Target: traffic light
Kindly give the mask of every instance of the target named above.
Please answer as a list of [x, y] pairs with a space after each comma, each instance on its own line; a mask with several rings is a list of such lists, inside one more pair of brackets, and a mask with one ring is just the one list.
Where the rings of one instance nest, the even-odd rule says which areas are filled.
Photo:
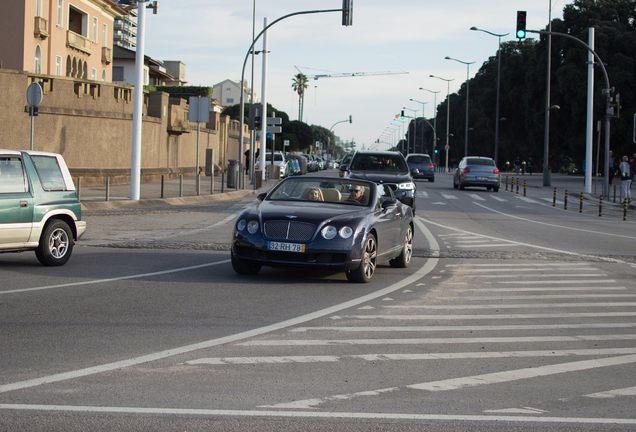
[[342, 25], [344, 26], [348, 26], [352, 25], [353, 21], [353, 0], [343, 0], [342, 15]]
[[352, 121], [352, 117], [350, 114], [349, 118], [349, 122], [351, 125]]
[[400, 119], [403, 120], [404, 120], [405, 116], [404, 114], [404, 110], [402, 110], [400, 115]]
[[437, 154], [438, 153], [438, 149], [434, 149], [434, 153]]
[[518, 11], [517, 14], [517, 18], [516, 37], [520, 39], [525, 38], [526, 36], [526, 22], [527, 12], [525, 11]]
[[248, 128], [251, 130], [261, 130], [262, 126], [262, 118], [263, 108], [262, 104], [251, 104], [249, 109], [249, 113]]

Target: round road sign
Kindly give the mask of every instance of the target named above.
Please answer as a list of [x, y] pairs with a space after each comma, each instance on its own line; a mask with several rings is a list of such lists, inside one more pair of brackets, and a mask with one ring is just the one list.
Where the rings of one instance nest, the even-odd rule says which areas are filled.
[[28, 87], [26, 95], [27, 101], [30, 106], [35, 107], [39, 106], [42, 100], [43, 95], [43, 91], [41, 87], [38, 83], [34, 82]]

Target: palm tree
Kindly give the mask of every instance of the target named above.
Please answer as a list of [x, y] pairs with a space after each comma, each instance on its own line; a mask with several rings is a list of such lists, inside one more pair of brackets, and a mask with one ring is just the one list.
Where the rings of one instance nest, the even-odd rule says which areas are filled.
[[299, 121], [302, 121], [303, 110], [304, 104], [304, 96], [305, 90], [308, 86], [307, 81], [307, 76], [301, 73], [294, 76], [292, 86], [293, 90], [297, 92], [299, 97]]

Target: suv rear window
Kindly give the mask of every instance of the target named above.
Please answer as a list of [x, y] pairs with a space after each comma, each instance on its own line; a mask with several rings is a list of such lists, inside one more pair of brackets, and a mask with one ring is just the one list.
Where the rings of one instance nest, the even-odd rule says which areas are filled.
[[491, 159], [478, 159], [474, 158], [476, 159], [468, 159], [467, 161], [467, 165], [474, 165], [489, 166], [493, 166], [495, 165], [493, 160]]
[[373, 171], [404, 172], [408, 172], [408, 167], [405, 162], [404, 159], [401, 155], [389, 155], [383, 154], [379, 155], [369, 154], [357, 154], [351, 163], [350, 170]]
[[63, 175], [58, 163], [57, 158], [49, 156], [31, 156], [35, 166], [43, 188], [48, 191], [62, 191], [67, 190]]
[[407, 157], [407, 163], [420, 164], [430, 164], [431, 160], [429, 156], [411, 156]]

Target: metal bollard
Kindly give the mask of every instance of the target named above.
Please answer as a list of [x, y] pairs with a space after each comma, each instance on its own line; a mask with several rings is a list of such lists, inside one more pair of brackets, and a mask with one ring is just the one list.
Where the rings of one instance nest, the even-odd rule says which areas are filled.
[[511, 193], [514, 193], [514, 177], [512, 177], [511, 180], [511, 184], [510, 189]]
[[109, 194], [110, 178], [108, 177], [106, 177], [106, 193], [105, 200], [108, 201], [109, 201]]
[[199, 196], [200, 196], [200, 175], [198, 172], [196, 175], [196, 195]]
[[211, 179], [211, 190], [210, 194], [214, 194], [214, 172], [212, 172]]
[[520, 181], [519, 178], [517, 178], [516, 183], [516, 194], [519, 194], [519, 185]]
[[505, 186], [505, 190], [508, 191], [508, 176], [506, 176]]
[[528, 181], [524, 180], [523, 191], [523, 196], [526, 197], [526, 194], [527, 182]]
[[165, 177], [163, 174], [161, 177], [161, 198], [163, 199], [165, 195]]
[[183, 195], [183, 174], [180, 174], [180, 184], [179, 189], [180, 187], [179, 193], [179, 197], [182, 197]]
[[623, 221], [626, 221], [627, 219], [627, 213], [628, 203], [628, 199], [624, 199], [624, 203], [623, 201], [624, 206]]
[[565, 190], [564, 203], [564, 210], [567, 210], [568, 198], [568, 190]]
[[584, 194], [582, 191], [580, 194], [580, 200], [579, 213], [582, 213], [583, 209], [583, 202]]
[[601, 195], [599, 199], [599, 217], [603, 216], [602, 215], [603, 196]]
[[77, 199], [80, 200], [81, 200], [81, 177], [78, 177], [77, 180]]
[[553, 207], [556, 206], [556, 199], [557, 193], [557, 189], [555, 186], [553, 193]]
[[615, 204], [616, 200], [616, 185], [614, 185], [614, 196], [613, 201]]

